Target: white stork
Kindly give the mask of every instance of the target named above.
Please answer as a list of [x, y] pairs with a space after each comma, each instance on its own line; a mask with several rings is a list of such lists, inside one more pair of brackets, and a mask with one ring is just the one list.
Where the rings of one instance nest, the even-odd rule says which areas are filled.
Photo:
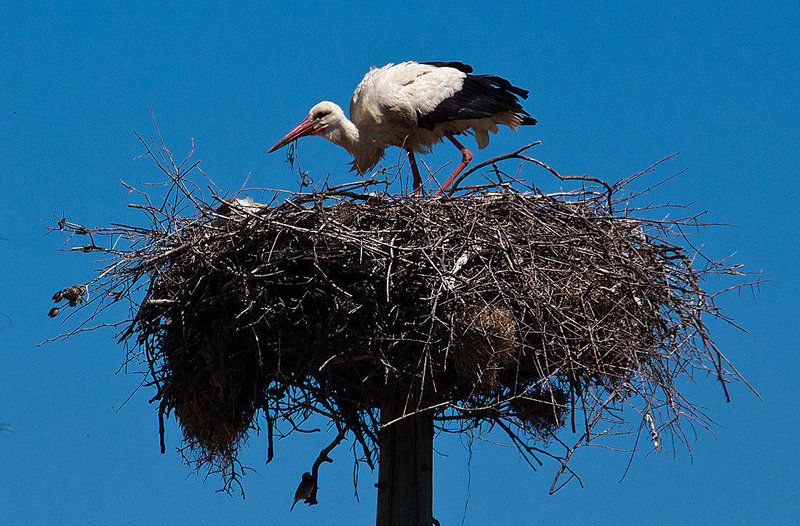
[[464, 133], [474, 134], [480, 150], [489, 144], [489, 132], [497, 133], [499, 123], [515, 130], [520, 125], [532, 125], [537, 123], [520, 105], [518, 97], [527, 99], [528, 91], [512, 85], [508, 80], [493, 75], [473, 75], [471, 66], [458, 62], [409, 62], [372, 67], [355, 89], [350, 104], [350, 121], [337, 104], [327, 101], [320, 102], [311, 108], [307, 117], [271, 148], [270, 153], [303, 136], [318, 135], [346, 149], [353, 157], [352, 167], [361, 175], [373, 167], [383, 156], [387, 146], [401, 147], [407, 151], [413, 175], [413, 193], [418, 194], [422, 185], [414, 154], [429, 152], [433, 145], [446, 138], [462, 152], [462, 161], [436, 193], [441, 194], [471, 161], [473, 155], [453, 136]]

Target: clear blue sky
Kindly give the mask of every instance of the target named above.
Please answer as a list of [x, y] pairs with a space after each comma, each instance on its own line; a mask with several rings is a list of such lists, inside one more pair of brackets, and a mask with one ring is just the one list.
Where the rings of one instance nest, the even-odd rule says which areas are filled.
[[[0, 420], [14, 428], [0, 437], [0, 523], [5, 524], [371, 524], [375, 508], [374, 475], [362, 470], [359, 503], [352, 496], [350, 454], [342, 446], [321, 475], [320, 505], [287, 513], [296, 484], [328, 437], [305, 436], [278, 443], [274, 464], [264, 467], [265, 437], [252, 436], [242, 458], [258, 472], [245, 477], [246, 501], [216, 493], [220, 481], [190, 475], [176, 451], [180, 438], [174, 421], [169, 422], [167, 455], [159, 455], [157, 421], [149, 390], [141, 389], [123, 406], [141, 378], [118, 370], [125, 357], [109, 330], [39, 347], [35, 345], [69, 327], [46, 317], [53, 291], [87, 279], [96, 265], [88, 255], [63, 253], [64, 238], [46, 234], [42, 223], [57, 213], [91, 227], [114, 221], [140, 221], [120, 180], [136, 184], [162, 181], [148, 160], [132, 160], [143, 151], [132, 131], [151, 132], [151, 104], [168, 145], [180, 156], [194, 138], [204, 171], [223, 189], [237, 190], [250, 173], [250, 186], [297, 188], [281, 153], [267, 156], [265, 152], [319, 100], [330, 99], [346, 107], [353, 89], [369, 66], [404, 60], [458, 60], [473, 64], [477, 72], [499, 74], [532, 92], [525, 106], [540, 125], [499, 135], [477, 160], [541, 139], [534, 155], [566, 174], [590, 174], [615, 181], [677, 151], [682, 153], [659, 173], [688, 172], [659, 189], [656, 200], [693, 203], [693, 211], [709, 210], [708, 221], [739, 225], [705, 230], [696, 237], [711, 257], [729, 256], [770, 280], [757, 296], [731, 294], [721, 302], [749, 334], [715, 323], [716, 342], [765, 398], [762, 404], [742, 383], [731, 386], [733, 402], [727, 405], [718, 386], [710, 379], [686, 387], [720, 424], [713, 434], [699, 429], [691, 460], [686, 451], [636, 457], [626, 480], [619, 484], [628, 456], [599, 448], [584, 448], [573, 459], [586, 488], [573, 484], [551, 497], [546, 493], [557, 467], [550, 463], [534, 474], [512, 450], [476, 443], [469, 487], [465, 448], [451, 436], [437, 442], [434, 515], [445, 525], [523, 524], [774, 524], [794, 522], [800, 514], [797, 447], [798, 331], [798, 167], [800, 163], [800, 7], [797, 2], [667, 2], [658, 7], [588, 7], [588, 3], [472, 2], [351, 3], [346, 7], [299, 1], [268, 7], [264, 1], [223, 8], [211, 2], [96, 3], [98, 7], [76, 7], [71, 3], [4, 2], [0, 10]], [[308, 138], [299, 145], [304, 167], [314, 175], [348, 181], [346, 152], [320, 139]], [[456, 158], [451, 146], [443, 144], [429, 160], [438, 165]], [[544, 171], [529, 171], [543, 186], [557, 187]]]

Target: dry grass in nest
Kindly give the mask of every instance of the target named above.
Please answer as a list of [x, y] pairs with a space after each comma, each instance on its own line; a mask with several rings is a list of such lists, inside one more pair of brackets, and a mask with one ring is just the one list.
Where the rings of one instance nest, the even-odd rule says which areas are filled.
[[[709, 371], [723, 383], [737, 374], [709, 340], [703, 316], [721, 317], [713, 296], [700, 286], [710, 274], [739, 274], [735, 267], [709, 261], [699, 269], [684, 246], [683, 225], [697, 225], [696, 218], [665, 221], [634, 217], [626, 180], [614, 185], [585, 177], [579, 190], [547, 196], [513, 181], [462, 189], [454, 196], [430, 199], [366, 192], [376, 180], [290, 195], [276, 205], [260, 206], [244, 201], [205, 200], [200, 190], [185, 179], [186, 170], [166, 168], [173, 181], [162, 204], [156, 206], [147, 195], [141, 209], [150, 219], [149, 227], [118, 226], [92, 230], [61, 220], [58, 227], [77, 235], [92, 235], [92, 243], [75, 249], [110, 255], [98, 278], [82, 286], [98, 311], [125, 297], [133, 303], [136, 313], [119, 336], [148, 367], [162, 416], [174, 414], [181, 425], [190, 458], [235, 480], [236, 453], [261, 412], [268, 431], [270, 459], [273, 437], [295, 432], [314, 413], [328, 418], [342, 435], [351, 432], [362, 451], [357, 460], [372, 464], [376, 449], [380, 406], [389, 386], [408, 386], [409, 412], [431, 410], [441, 432], [502, 430], [529, 460], [544, 454], [559, 459], [562, 473], [572, 452], [592, 436], [623, 424], [619, 411], [625, 405], [654, 420], [653, 434], [672, 432], [681, 441], [680, 420], [710, 421], [675, 388], [677, 376]], [[558, 440], [556, 431], [577, 420], [582, 433], [574, 447]], [[563, 453], [545, 451], [535, 444], [554, 439], [564, 448]], [[502, 157], [523, 159], [557, 172], [519, 151]], [[106, 236], [113, 248], [102, 248], [95, 240]]]
[[449, 350], [448, 363], [452, 363], [458, 377], [467, 382], [473, 381], [476, 387], [490, 391], [499, 387], [499, 374], [514, 361], [515, 353], [519, 351], [518, 332], [516, 320], [512, 312], [505, 307], [494, 305], [486, 305], [482, 307], [466, 307], [454, 314], [457, 322], [453, 329], [455, 335]]

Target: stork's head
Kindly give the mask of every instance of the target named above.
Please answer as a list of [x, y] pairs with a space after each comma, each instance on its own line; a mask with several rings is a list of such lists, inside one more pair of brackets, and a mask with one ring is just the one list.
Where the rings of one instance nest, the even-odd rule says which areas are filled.
[[271, 153], [276, 150], [301, 137], [309, 135], [319, 135], [333, 142], [338, 142], [335, 140], [341, 132], [342, 122], [347, 120], [342, 110], [337, 104], [327, 101], [322, 101], [311, 108], [307, 117], [271, 148], [267, 153]]

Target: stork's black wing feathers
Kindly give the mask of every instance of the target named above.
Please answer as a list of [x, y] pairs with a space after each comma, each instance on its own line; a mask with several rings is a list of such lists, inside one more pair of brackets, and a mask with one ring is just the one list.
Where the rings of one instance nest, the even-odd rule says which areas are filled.
[[472, 73], [473, 69], [470, 65], [465, 64], [461, 62], [431, 61], [421, 62], [421, 64], [430, 65], [436, 67], [448, 67], [456, 69], [465, 73]]
[[536, 124], [536, 120], [529, 115], [521, 106], [517, 97], [527, 98], [529, 91], [513, 86], [509, 81], [500, 77], [489, 75], [472, 75], [468, 74], [465, 78], [462, 88], [452, 96], [442, 101], [430, 112], [417, 115], [417, 123], [420, 127], [431, 130], [439, 123], [455, 120], [488, 118], [498, 113], [510, 111], [522, 116], [522, 124]]
[[510, 92], [521, 97], [523, 99], [527, 99], [529, 91], [512, 85], [508, 80], [501, 77], [489, 75], [468, 75], [468, 76], [476, 77], [491, 85]]

